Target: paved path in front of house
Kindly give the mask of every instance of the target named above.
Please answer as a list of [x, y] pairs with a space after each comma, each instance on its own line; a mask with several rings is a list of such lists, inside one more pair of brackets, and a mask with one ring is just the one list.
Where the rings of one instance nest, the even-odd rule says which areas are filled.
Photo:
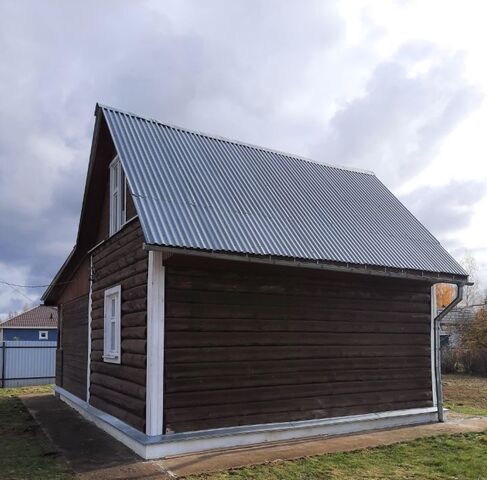
[[223, 470], [272, 461], [295, 459], [315, 455], [377, 447], [437, 435], [487, 431], [487, 417], [469, 417], [451, 414], [448, 422], [377, 431], [330, 438], [316, 437], [311, 439], [272, 443], [258, 446], [224, 450], [188, 455], [155, 461], [145, 461], [119, 442], [84, 419], [76, 412], [52, 395], [22, 396], [23, 402], [54, 445], [66, 459], [68, 463], [82, 480], [160, 480], [211, 471]]

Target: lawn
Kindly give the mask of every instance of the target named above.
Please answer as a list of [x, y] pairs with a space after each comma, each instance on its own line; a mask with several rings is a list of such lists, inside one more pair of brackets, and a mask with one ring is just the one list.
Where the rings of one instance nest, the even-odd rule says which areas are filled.
[[455, 375], [443, 375], [444, 400], [445, 406], [453, 411], [469, 415], [476, 415], [487, 416], [487, 378], [478, 377], [467, 375], [453, 374]]
[[32, 418], [18, 397], [19, 394], [41, 393], [52, 392], [51, 386], [41, 386], [37, 387], [13, 388], [0, 389], [0, 479], [5, 480], [42, 480], [46, 479], [59, 480], [72, 479], [65, 466], [57, 457], [37, 424]]
[[[330, 454], [290, 461], [274, 462], [263, 465], [198, 476], [188, 477], [193, 480], [301, 480], [390, 479], [402, 480], [419, 479], [431, 480], [444, 479], [487, 479], [487, 433], [471, 433], [462, 435], [433, 437], [389, 446], [344, 453]], [[18, 396], [23, 394], [51, 392], [50, 386], [16, 389], [0, 389], [0, 478], [7, 480], [41, 479], [50, 480], [72, 480], [73, 476], [51, 448], [45, 437], [24, 407]], [[449, 375], [444, 377], [445, 404], [453, 410], [464, 414], [487, 415], [487, 379], [472, 377], [464, 375]]]
[[417, 479], [428, 480], [451, 479], [487, 479], [487, 436], [483, 434], [466, 434], [451, 436], [441, 436], [388, 446], [345, 453], [323, 455], [292, 461], [274, 462], [269, 464], [245, 468], [219, 473], [188, 477], [188, 480], [319, 480], [331, 479], [336, 480], [362, 479], [405, 480]]

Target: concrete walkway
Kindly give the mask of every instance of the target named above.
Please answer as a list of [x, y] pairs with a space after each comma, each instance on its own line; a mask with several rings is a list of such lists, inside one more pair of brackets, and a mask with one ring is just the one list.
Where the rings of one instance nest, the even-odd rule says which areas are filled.
[[279, 460], [287, 460], [328, 453], [357, 450], [402, 442], [437, 435], [487, 431], [487, 417], [469, 417], [451, 414], [448, 422], [364, 433], [338, 437], [318, 438], [288, 442], [281, 442], [257, 446], [188, 455], [156, 461], [144, 461], [140, 457], [89, 422], [52, 395], [22, 396], [23, 402], [54, 445], [63, 455], [70, 466], [82, 480], [133, 480], [137, 479], [152, 480], [167, 479], [205, 472], [216, 471]]
[[159, 461], [165, 470], [173, 473], [177, 476], [181, 476], [208, 471], [225, 470], [244, 466], [281, 460], [290, 460], [315, 455], [348, 451], [370, 448], [413, 440], [419, 438], [445, 434], [454, 434], [470, 432], [479, 432], [487, 430], [487, 417], [475, 417], [453, 416], [448, 422], [385, 430], [337, 437], [321, 438], [315, 438], [290, 442], [283, 442], [253, 447], [182, 456]]

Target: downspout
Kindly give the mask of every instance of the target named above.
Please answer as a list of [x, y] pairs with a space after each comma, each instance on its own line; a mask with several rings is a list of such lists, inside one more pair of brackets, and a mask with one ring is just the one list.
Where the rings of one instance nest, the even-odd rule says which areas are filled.
[[457, 292], [456, 296], [434, 319], [434, 362], [436, 386], [436, 392], [438, 415], [439, 422], [444, 422], [443, 407], [443, 398], [441, 374], [441, 365], [440, 342], [440, 322], [452, 309], [462, 301], [463, 297], [463, 291], [465, 284], [463, 283], [457, 283]]

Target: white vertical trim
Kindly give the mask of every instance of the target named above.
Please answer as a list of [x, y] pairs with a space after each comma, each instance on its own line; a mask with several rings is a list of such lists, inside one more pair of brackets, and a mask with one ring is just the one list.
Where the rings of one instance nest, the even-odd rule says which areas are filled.
[[163, 396], [164, 340], [164, 306], [165, 284], [165, 269], [163, 265], [163, 252], [150, 251], [148, 258], [148, 279], [147, 302], [147, 350], [146, 395], [146, 434], [152, 436], [163, 434]]
[[87, 372], [86, 395], [86, 402], [89, 403], [90, 397], [90, 387], [91, 365], [91, 341], [92, 333], [91, 329], [92, 317], [92, 281], [93, 259], [91, 254], [90, 256], [89, 282], [89, 291], [88, 314], [88, 345], [87, 368]]
[[[112, 161], [109, 166], [109, 193], [110, 197], [109, 202], [110, 205], [109, 210], [109, 236], [112, 236], [118, 229], [117, 222], [118, 224], [118, 208], [119, 204], [118, 183], [119, 182], [117, 165], [119, 161], [117, 155]], [[115, 209], [114, 200], [115, 189], [114, 185], [116, 181], [117, 185], [117, 209]]]
[[436, 376], [435, 359], [438, 358], [438, 353], [435, 347], [435, 338], [436, 334], [435, 323], [435, 319], [437, 315], [436, 288], [436, 285], [432, 285], [431, 288], [431, 369], [432, 389], [432, 393], [433, 405], [437, 406]]
[[121, 219], [120, 228], [122, 228], [125, 224], [127, 220], [127, 183], [125, 174], [121, 164], [120, 162], [120, 172], [121, 190], [123, 190], [123, 201], [121, 204]]

